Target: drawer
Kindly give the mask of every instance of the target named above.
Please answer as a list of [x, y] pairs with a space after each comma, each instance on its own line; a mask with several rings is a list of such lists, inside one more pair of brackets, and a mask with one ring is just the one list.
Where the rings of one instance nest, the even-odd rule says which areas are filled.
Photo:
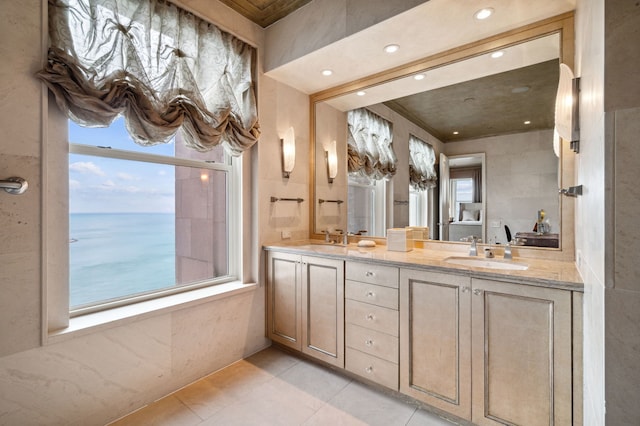
[[346, 346], [391, 362], [397, 364], [399, 361], [399, 338], [391, 335], [352, 324], [346, 324]]
[[346, 370], [372, 381], [398, 391], [399, 370], [398, 365], [347, 347], [346, 351], [345, 366]]
[[345, 302], [345, 322], [393, 335], [397, 337], [399, 333], [398, 327], [399, 321], [398, 311], [348, 299]]
[[398, 288], [399, 286], [399, 272], [398, 268], [373, 264], [354, 262], [346, 262], [345, 269], [345, 275], [346, 279], [380, 285], [389, 287]]
[[345, 297], [350, 299], [398, 310], [398, 289], [371, 284], [347, 280], [346, 282]]

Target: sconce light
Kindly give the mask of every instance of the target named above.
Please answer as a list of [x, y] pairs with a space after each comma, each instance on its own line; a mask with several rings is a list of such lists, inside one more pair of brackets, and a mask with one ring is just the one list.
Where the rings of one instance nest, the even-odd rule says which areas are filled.
[[282, 145], [282, 160], [283, 178], [289, 178], [291, 172], [292, 172], [295, 165], [295, 140], [294, 131], [293, 127], [290, 127], [285, 134], [284, 138], [281, 139]]
[[326, 150], [325, 150], [327, 166], [328, 180], [329, 183], [333, 183], [334, 178], [337, 176], [338, 168], [338, 164], [336, 146], [336, 142], [335, 140], [326, 145]]
[[555, 122], [557, 131], [560, 137], [570, 142], [570, 146], [573, 151], [579, 153], [579, 78], [575, 78], [570, 68], [564, 64], [560, 64], [560, 75], [555, 108]]

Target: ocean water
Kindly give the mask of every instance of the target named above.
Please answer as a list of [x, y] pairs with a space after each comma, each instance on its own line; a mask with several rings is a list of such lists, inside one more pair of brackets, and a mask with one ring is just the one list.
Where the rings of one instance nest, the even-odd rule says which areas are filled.
[[92, 213], [70, 214], [70, 303], [72, 308], [86, 304], [159, 289], [175, 285], [175, 214], [138, 213], [103, 214]]

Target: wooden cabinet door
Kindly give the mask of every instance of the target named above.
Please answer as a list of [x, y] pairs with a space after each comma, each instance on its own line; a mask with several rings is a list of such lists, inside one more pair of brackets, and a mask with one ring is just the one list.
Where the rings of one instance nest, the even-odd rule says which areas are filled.
[[400, 277], [400, 392], [465, 419], [471, 419], [471, 334], [470, 278], [447, 274], [401, 269]]
[[268, 337], [278, 343], [301, 351], [301, 341], [302, 334], [300, 326], [301, 318], [301, 256], [288, 253], [281, 253], [270, 251], [267, 257], [267, 289], [268, 293], [267, 318], [267, 327]]
[[527, 426], [571, 425], [572, 421], [571, 293], [567, 291], [483, 280], [473, 278], [472, 283], [473, 399], [472, 423], [480, 425], [494, 425], [503, 424]]
[[302, 352], [339, 367], [344, 367], [344, 262], [340, 260], [302, 256]]

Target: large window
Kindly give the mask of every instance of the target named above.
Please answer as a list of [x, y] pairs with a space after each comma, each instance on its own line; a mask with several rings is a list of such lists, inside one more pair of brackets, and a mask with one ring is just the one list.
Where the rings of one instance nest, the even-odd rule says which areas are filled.
[[385, 235], [386, 230], [385, 225], [386, 221], [385, 206], [386, 181], [371, 179], [363, 176], [349, 175], [348, 182], [348, 232], [364, 235]]
[[70, 121], [69, 196], [70, 305], [72, 312], [79, 312], [154, 295], [234, 279], [235, 271], [229, 260], [230, 236], [237, 232], [230, 222], [235, 205], [230, 198], [235, 181], [231, 159], [221, 145], [205, 153], [186, 148], [180, 139], [151, 147], [141, 147], [133, 142], [124, 127], [124, 120], [118, 119], [107, 129], [83, 128]]

